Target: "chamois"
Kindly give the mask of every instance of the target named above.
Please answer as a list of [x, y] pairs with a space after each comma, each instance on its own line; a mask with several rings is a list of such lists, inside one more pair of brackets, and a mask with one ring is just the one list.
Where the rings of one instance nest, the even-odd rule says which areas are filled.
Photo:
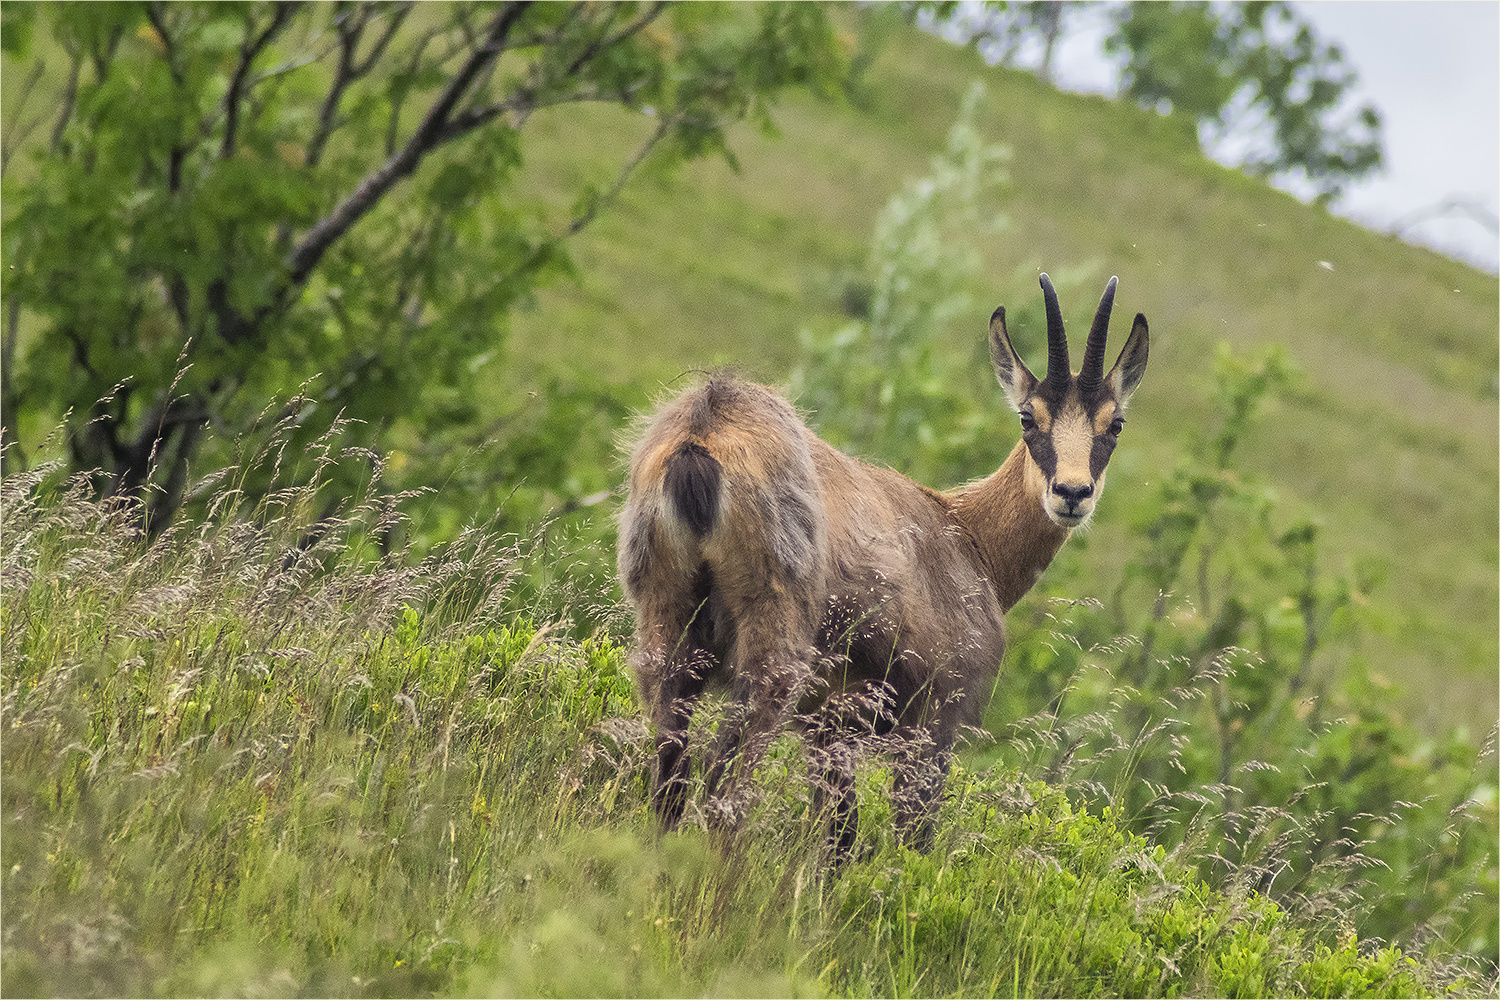
[[733, 812], [728, 788], [752, 772], [770, 741], [794, 718], [810, 733], [814, 766], [824, 770], [819, 802], [832, 790], [831, 838], [839, 855], [851, 848], [857, 819], [848, 747], [869, 734], [890, 736], [898, 754], [895, 801], [902, 836], [926, 845], [960, 725], [978, 723], [1005, 649], [1004, 614], [1028, 591], [1070, 534], [1093, 514], [1130, 397], [1144, 374], [1148, 353], [1148, 324], [1140, 313], [1111, 372], [1103, 374], [1106, 334], [1117, 278], [1111, 278], [1098, 305], [1078, 375], [1071, 375], [1061, 313], [1050, 278], [1041, 274], [1049, 344], [1046, 376], [1035, 379], [1010, 343], [1003, 305], [990, 318], [989, 345], [996, 378], [1020, 420], [1022, 437], [995, 474], [946, 494], [845, 455], [814, 435], [785, 399], [764, 386], [716, 375], [665, 404], [647, 423], [630, 459], [627, 499], [620, 516], [618, 572], [637, 619], [631, 664], [657, 740], [652, 806], [668, 829], [683, 815], [690, 769], [685, 735], [698, 698], [708, 686], [727, 681], [733, 697], [719, 729], [704, 782], [720, 823]]

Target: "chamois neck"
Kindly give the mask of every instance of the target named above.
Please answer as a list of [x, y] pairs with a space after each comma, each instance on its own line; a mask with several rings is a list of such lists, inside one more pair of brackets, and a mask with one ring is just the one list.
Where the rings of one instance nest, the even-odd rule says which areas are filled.
[[1024, 443], [1020, 441], [995, 473], [963, 490], [953, 498], [953, 514], [971, 536], [1002, 608], [1008, 611], [1029, 590], [1054, 557], [1071, 532], [1048, 518], [1042, 507], [1039, 492], [1042, 487], [1040, 471], [1033, 466]]

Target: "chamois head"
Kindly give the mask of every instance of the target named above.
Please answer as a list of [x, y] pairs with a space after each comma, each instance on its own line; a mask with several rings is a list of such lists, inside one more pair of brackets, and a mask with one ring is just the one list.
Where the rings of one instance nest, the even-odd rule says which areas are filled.
[[1103, 372], [1107, 328], [1118, 278], [1111, 277], [1100, 301], [1088, 338], [1080, 371], [1075, 375], [1070, 372], [1068, 346], [1056, 294], [1047, 274], [1039, 276], [1046, 308], [1048, 332], [1048, 366], [1044, 379], [1035, 379], [1013, 348], [1006, 329], [1003, 305], [991, 317], [989, 343], [997, 379], [1020, 419], [1030, 459], [1027, 470], [1028, 488], [1034, 489], [1049, 519], [1067, 529], [1084, 523], [1092, 513], [1105, 481], [1105, 469], [1123, 425], [1126, 405], [1144, 373], [1148, 354], [1148, 329], [1145, 317], [1138, 313], [1121, 354], [1107, 376]]

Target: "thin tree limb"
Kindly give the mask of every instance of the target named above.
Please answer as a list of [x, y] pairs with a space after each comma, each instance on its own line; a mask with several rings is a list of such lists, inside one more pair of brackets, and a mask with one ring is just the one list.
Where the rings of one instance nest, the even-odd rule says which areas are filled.
[[253, 62], [265, 48], [287, 25], [302, 3], [297, 0], [276, 3], [274, 13], [269, 23], [257, 37], [242, 43], [239, 60], [224, 98], [225, 118], [225, 128], [220, 150], [220, 159], [227, 159], [234, 154], [239, 121], [240, 105], [244, 94], [246, 80]]
[[333, 79], [320, 109], [317, 129], [309, 141], [306, 149], [305, 164], [309, 169], [319, 164], [326, 143], [338, 126], [338, 108], [346, 88], [358, 78], [354, 63], [355, 51], [368, 21], [369, 6], [361, 4], [357, 14], [341, 19], [337, 25], [339, 40], [339, 53]]
[[83, 58], [82, 53], [70, 51], [71, 62], [68, 79], [66, 83], [57, 118], [49, 143], [49, 152], [53, 155], [57, 154], [61, 146], [64, 130], [72, 115], [75, 105]]
[[[163, 46], [163, 56], [173, 80], [180, 85], [184, 82], [177, 61], [175, 39], [169, 34], [163, 14], [163, 4], [159, 2], [151, 2], [144, 7], [148, 21], [157, 34]], [[96, 53], [96, 71], [99, 77], [99, 82], [103, 81], [105, 68]]]
[[[507, 111], [525, 115], [538, 106], [537, 96], [543, 88], [545, 81], [536, 81], [505, 100], [496, 102], [483, 107], [469, 109], [452, 117], [445, 129], [440, 141], [447, 141], [475, 128], [481, 127]], [[597, 37], [582, 50], [558, 76], [564, 80], [574, 75], [603, 52], [637, 34], [655, 20], [667, 7], [666, 2], [658, 2], [651, 5], [643, 15], [613, 35]], [[603, 98], [602, 94], [590, 93], [586, 95], [573, 94], [568, 97], [546, 102], [548, 106]]]
[[396, 182], [414, 172], [421, 159], [440, 144], [444, 128], [457, 105], [474, 81], [501, 52], [506, 37], [530, 4], [530, 0], [508, 3], [494, 18], [484, 38], [429, 110], [423, 121], [403, 148], [360, 182], [355, 189], [326, 216], [312, 227], [288, 257], [286, 291], [304, 284], [328, 248], [373, 207]]
[[649, 154], [671, 131], [681, 120], [680, 116], [671, 116], [660, 121], [656, 129], [634, 152], [622, 167], [611, 187], [603, 194], [590, 200], [586, 208], [569, 223], [566, 232], [567, 237], [574, 236], [594, 220], [602, 209], [615, 201], [623, 190], [630, 177]]
[[42, 115], [23, 126], [18, 126], [19, 119], [37, 83], [45, 70], [45, 64], [38, 58], [22, 85], [21, 95], [16, 104], [10, 121], [3, 126], [3, 139], [0, 139], [0, 175], [3, 175], [14, 152], [26, 139], [42, 121]]
[[[393, 99], [386, 133], [385, 150], [386, 156], [390, 157], [395, 154], [399, 132], [401, 113], [411, 89], [407, 87], [399, 90]], [[422, 56], [428, 46], [439, 33], [439, 29], [431, 28], [421, 37], [413, 48], [406, 72], [407, 78], [414, 78], [421, 63]]]
[[[329, 138], [344, 124], [339, 119], [338, 110], [347, 88], [370, 72], [389, 46], [410, 12], [412, 4], [408, 2], [397, 7], [363, 60], [356, 59], [358, 47], [370, 22], [374, 7], [369, 4], [360, 5], [358, 14], [339, 24], [340, 52], [334, 78], [320, 110], [318, 129], [308, 144], [305, 162], [309, 168], [318, 165]], [[418, 51], [427, 44], [424, 38]]]
[[412, 2], [406, 2], [398, 5], [388, 21], [385, 30], [377, 40], [360, 65], [354, 68], [359, 76], [367, 75], [379, 60], [412, 9]]
[[16, 415], [20, 408], [20, 401], [13, 387], [12, 374], [17, 341], [21, 304], [20, 299], [13, 294], [8, 296], [5, 331], [0, 346], [0, 459], [8, 468], [17, 465], [24, 470], [29, 464], [16, 436], [14, 425]]

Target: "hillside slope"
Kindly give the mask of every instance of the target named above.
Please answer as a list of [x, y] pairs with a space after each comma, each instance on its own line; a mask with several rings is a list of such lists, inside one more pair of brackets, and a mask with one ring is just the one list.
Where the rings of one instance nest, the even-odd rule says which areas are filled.
[[[799, 98], [776, 109], [777, 138], [744, 129], [735, 139], [738, 173], [719, 162], [696, 163], [670, 176], [645, 172], [574, 246], [579, 280], [549, 289], [512, 326], [507, 370], [494, 381], [492, 406], [503, 410], [553, 376], [587, 372], [640, 406], [689, 369], [729, 363], [771, 382], [782, 381], [799, 358], [798, 330], [827, 332], [846, 320], [840, 303], [863, 266], [875, 215], [904, 180], [924, 172], [974, 78], [986, 83], [986, 138], [1012, 148], [1011, 187], [994, 209], [1010, 221], [998, 236], [976, 238], [990, 278], [972, 292], [980, 303], [1031, 304], [1037, 269], [1077, 277], [1087, 286], [1119, 274], [1121, 312], [1146, 312], [1153, 331], [1151, 367], [1133, 409], [1132, 431], [1083, 557], [1104, 596], [1127, 549], [1128, 497], [1169, 465], [1213, 405], [1209, 359], [1220, 341], [1246, 354], [1280, 343], [1304, 373], [1292, 390], [1267, 408], [1240, 463], [1273, 487], [1287, 512], [1321, 524], [1329, 569], [1359, 566], [1382, 581], [1366, 597], [1372, 628], [1361, 649], [1379, 683], [1389, 680], [1413, 694], [1413, 714], [1430, 727], [1465, 723], [1477, 740], [1497, 718], [1498, 544], [1497, 328], [1500, 294], [1496, 279], [1430, 251], [1370, 232], [1204, 159], [1178, 123], [1101, 98], [1059, 93], [1023, 73], [988, 68], [972, 53], [905, 29], [882, 48], [852, 103]], [[551, 178], [595, 173], [602, 182], [645, 123], [600, 112], [583, 143], [575, 126], [537, 120], [554, 138], [532, 152], [528, 168], [543, 191]], [[989, 306], [950, 334], [954, 350], [973, 355]], [[1092, 301], [1063, 302], [1071, 328], [1086, 324]], [[996, 434], [1016, 433], [996, 393]]]
[[[955, 769], [928, 855], [896, 844], [885, 757], [859, 753], [860, 833], [849, 865], [828, 867], [797, 742], [776, 744], [733, 834], [706, 830], [701, 783], [695, 781], [683, 828], [664, 835], [648, 810], [653, 738], [639, 719], [623, 645], [569, 639], [564, 629], [515, 620], [504, 596], [516, 571], [551, 552], [519, 550], [479, 531], [423, 564], [362, 559], [369, 503], [343, 508], [310, 556], [331, 561], [322, 573], [286, 556], [304, 538], [320, 483], [282, 490], [247, 519], [229, 503], [199, 529], [142, 546], [131, 509], [58, 488], [44, 472], [6, 477], [0, 530], [13, 544], [0, 565], [0, 834], [2, 992], [14, 996], [1329, 996], [1494, 996], [1492, 976], [1442, 944], [1409, 949], [1353, 933], [1351, 911], [1250, 893], [1236, 876], [1204, 882], [1198, 861], [1230, 850], [1222, 839], [1166, 848], [1127, 831], [1118, 807], [1080, 808], [1056, 774], [1046, 783], [1004, 768]], [[697, 754], [712, 734], [695, 725], [690, 745]], [[336, 465], [340, 449], [325, 442], [320, 456]]]

